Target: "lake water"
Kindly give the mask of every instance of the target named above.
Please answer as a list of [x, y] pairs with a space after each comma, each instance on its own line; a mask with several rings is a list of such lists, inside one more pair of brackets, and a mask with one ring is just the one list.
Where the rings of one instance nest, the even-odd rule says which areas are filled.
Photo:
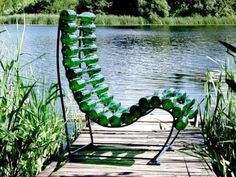
[[[191, 96], [201, 100], [203, 97], [203, 89], [205, 78], [204, 73], [209, 70], [216, 72], [220, 70], [220, 67], [210, 60], [209, 57], [223, 62], [226, 57], [225, 48], [219, 44], [218, 40], [228, 41], [232, 44], [236, 44], [236, 26], [211, 26], [209, 27], [117, 27], [100, 27], [96, 30], [98, 50], [97, 54], [100, 58], [100, 64], [102, 68], [102, 74], [106, 77], [106, 81], [110, 86], [110, 90], [114, 95], [116, 99], [127, 105], [135, 104], [140, 97], [150, 95], [156, 90], [163, 88], [172, 87], [184, 90]], [[56, 82], [55, 52], [56, 44], [56, 32], [57, 30], [55, 26], [27, 26], [24, 39], [21, 60], [22, 65], [40, 56], [42, 57], [32, 64], [32, 67], [35, 72], [37, 77], [46, 76], [47, 83]], [[7, 27], [8, 32], [0, 34], [0, 41], [2, 44], [0, 48], [0, 56], [12, 55], [15, 48], [17, 32], [15, 24], [6, 26], [0, 26], [0, 31]], [[19, 30], [18, 35], [21, 35], [23, 27], [19, 25]], [[29, 67], [25, 67], [22, 72], [29, 71]], [[63, 82], [67, 85], [66, 77], [63, 77]], [[7, 54], [6, 48], [10, 49]]]

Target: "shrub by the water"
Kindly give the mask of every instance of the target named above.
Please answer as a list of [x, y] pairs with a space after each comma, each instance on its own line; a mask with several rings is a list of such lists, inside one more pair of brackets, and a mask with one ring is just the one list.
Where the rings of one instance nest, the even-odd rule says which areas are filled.
[[224, 70], [219, 77], [214, 75], [211, 73], [207, 73], [207, 81], [205, 84], [205, 108], [202, 116], [201, 117], [201, 127], [202, 133], [204, 140], [204, 144], [193, 144], [190, 146], [195, 153], [191, 155], [196, 155], [207, 162], [217, 176], [222, 177], [236, 177], [236, 86], [235, 73], [236, 65], [235, 67], [236, 55], [236, 48], [228, 43], [221, 42], [227, 49], [227, 50], [230, 55], [223, 66]]
[[19, 67], [19, 61], [20, 53], [18, 56], [10, 61], [2, 58], [0, 60], [0, 140], [0, 177], [21, 177], [23, 176], [28, 177], [35, 176], [42, 168], [45, 161], [50, 159], [51, 156], [56, 153], [62, 142], [63, 134], [63, 124], [61, 115], [56, 110], [56, 100], [58, 96], [58, 90], [57, 85], [53, 85], [48, 88], [45, 86], [40, 87], [40, 85], [36, 82], [26, 81], [21, 75]]

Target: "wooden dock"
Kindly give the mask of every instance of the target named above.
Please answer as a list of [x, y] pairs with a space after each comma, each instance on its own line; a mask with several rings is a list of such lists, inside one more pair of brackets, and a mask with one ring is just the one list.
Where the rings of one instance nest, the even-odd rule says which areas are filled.
[[[199, 130], [191, 127], [181, 132], [175, 142], [173, 147], [175, 151], [167, 152], [164, 153], [160, 156], [161, 166], [146, 165], [149, 159], [155, 156], [163, 143], [164, 143], [169, 132], [171, 119], [166, 115], [158, 116], [154, 115], [150, 115], [142, 118], [137, 122], [127, 127], [121, 128], [104, 128], [94, 124], [92, 127], [94, 138], [96, 145], [94, 150], [82, 150], [79, 157], [78, 157], [76, 162], [67, 162], [62, 167], [57, 170], [53, 170], [57, 162], [54, 162], [47, 167], [38, 177], [43, 177], [47, 176], [56, 177], [115, 177], [115, 176], [140, 177], [150, 176], [157, 177], [184, 177], [188, 176], [199, 177], [207, 177], [214, 176], [206, 164], [198, 159], [186, 155], [176, 150], [183, 148], [186, 143], [197, 142], [202, 143], [202, 138]], [[90, 138], [88, 129], [83, 129], [78, 139], [74, 143], [74, 145], [81, 145], [89, 143]]]

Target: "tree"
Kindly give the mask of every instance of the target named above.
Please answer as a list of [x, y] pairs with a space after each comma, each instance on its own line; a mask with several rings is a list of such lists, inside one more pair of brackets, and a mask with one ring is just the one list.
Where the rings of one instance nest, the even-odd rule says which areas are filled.
[[111, 14], [120, 15], [128, 15], [137, 16], [139, 14], [138, 9], [138, 0], [110, 0], [110, 2], [112, 5], [109, 11]]
[[94, 0], [80, 0], [78, 1], [77, 12], [89, 11], [100, 14], [106, 13], [108, 8], [111, 6], [111, 2], [109, 2], [106, 0], [98, 0], [100, 1]]
[[[202, 0], [178, 0], [178, 1], [167, 0], [169, 5], [170, 5], [171, 11], [170, 9], [170, 14], [173, 16], [186, 16], [197, 15], [195, 14], [200, 15], [203, 8]], [[204, 1], [209, 1], [207, 0], [203, 0]], [[212, 0], [213, 1], [215, 0]]]
[[49, 10], [48, 8], [48, 10], [53, 13], [58, 13], [65, 9], [69, 8], [74, 9], [76, 8], [78, 4], [78, 0], [62, 0], [64, 1], [58, 0], [54, 0], [54, 1], [51, 6]]
[[0, 0], [0, 14], [4, 14], [5, 10], [9, 9], [11, 6], [11, 0]]
[[146, 18], [151, 19], [158, 17], [158, 16], [163, 17], [169, 16], [169, 12], [170, 8], [166, 0], [138, 0], [138, 10], [140, 14], [141, 15]]
[[234, 0], [181, 0], [175, 1], [171, 0], [167, 0], [168, 3], [171, 9], [170, 8], [170, 12], [171, 16], [190, 16], [194, 15], [209, 16], [207, 15], [216, 16], [224, 16], [235, 15], [236, 5], [236, 1]]

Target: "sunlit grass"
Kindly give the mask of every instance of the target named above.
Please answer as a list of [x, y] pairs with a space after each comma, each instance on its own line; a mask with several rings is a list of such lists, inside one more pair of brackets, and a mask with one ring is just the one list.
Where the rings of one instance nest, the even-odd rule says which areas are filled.
[[[236, 25], [236, 18], [235, 16], [229, 17], [203, 17], [199, 16], [193, 17], [172, 17], [160, 18], [149, 20], [142, 17], [127, 16], [105, 15], [97, 15], [96, 21], [95, 23], [99, 26], [125, 26], [129, 25], [132, 26], [155, 25]], [[17, 15], [1, 16], [0, 17], [0, 24], [13, 24], [17, 23], [22, 24], [24, 23], [24, 16], [26, 24], [47, 24], [45, 25], [51, 24], [56, 25], [58, 22], [59, 15], [53, 14], [25, 14], [27, 15], [19, 14], [15, 14]]]
[[148, 24], [147, 20], [145, 20], [145, 19], [141, 17], [125, 16], [106, 15], [97, 15], [96, 21], [94, 22], [98, 25], [111, 26], [116, 26], [133, 25], [143, 25]]
[[57, 24], [58, 22], [59, 15], [51, 14], [24, 14], [26, 15], [20, 14], [16, 14], [14, 15], [4, 16], [0, 16], [0, 24], [16, 24], [16, 23], [20, 24], [24, 24], [24, 17], [25, 19], [25, 23], [28, 24]]
[[6, 56], [0, 56], [0, 158], [0, 176], [8, 177], [35, 176], [42, 168], [45, 161], [50, 160], [50, 158], [56, 154], [63, 141], [63, 127], [62, 114], [56, 110], [56, 101], [59, 96], [57, 84], [52, 84], [49, 88], [45, 83], [41, 84], [29, 70], [26, 75], [31, 78], [28, 80], [22, 76], [20, 64], [21, 52], [25, 28], [24, 29], [21, 39], [17, 39], [17, 50], [7, 49], [16, 54], [10, 58]]

